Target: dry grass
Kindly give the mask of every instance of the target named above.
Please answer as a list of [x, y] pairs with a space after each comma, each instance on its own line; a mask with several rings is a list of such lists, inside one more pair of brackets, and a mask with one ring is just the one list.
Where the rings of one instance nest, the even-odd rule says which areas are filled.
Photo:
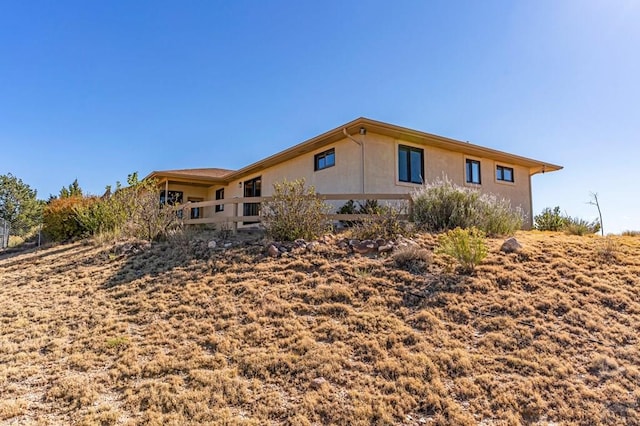
[[[135, 254], [123, 254], [107, 245], [76, 244], [0, 259], [0, 424], [125, 424], [242, 424], [246, 425], [393, 424], [635, 424], [640, 423], [640, 345], [640, 239], [611, 236], [604, 246], [601, 238], [533, 232], [516, 235], [525, 247], [520, 253], [502, 254], [498, 249], [502, 240], [490, 240], [490, 254], [471, 277], [445, 274], [443, 260], [417, 251], [420, 269], [391, 258], [369, 258], [346, 253], [330, 238], [313, 249], [277, 259], [263, 257], [260, 242], [225, 251], [208, 251], [205, 243], [182, 240], [155, 245]], [[418, 235], [420, 249], [431, 252], [436, 244], [434, 236]]]

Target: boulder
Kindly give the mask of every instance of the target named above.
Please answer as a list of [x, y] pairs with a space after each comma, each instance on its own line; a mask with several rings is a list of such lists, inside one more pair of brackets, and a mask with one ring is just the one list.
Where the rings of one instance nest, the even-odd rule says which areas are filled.
[[504, 252], [505, 253], [511, 253], [519, 251], [522, 247], [522, 245], [518, 242], [516, 238], [512, 237], [504, 241], [500, 249], [500, 251]]
[[267, 255], [271, 257], [278, 257], [280, 254], [280, 252], [277, 247], [273, 244], [272, 244], [268, 246], [267, 251]]
[[210, 240], [212, 241], [209, 241], [207, 246], [208, 246], [209, 249], [215, 249], [217, 246], [217, 242], [214, 240]]

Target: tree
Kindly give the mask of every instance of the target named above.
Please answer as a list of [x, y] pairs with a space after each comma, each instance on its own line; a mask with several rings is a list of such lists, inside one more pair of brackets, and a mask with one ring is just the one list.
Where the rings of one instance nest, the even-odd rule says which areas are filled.
[[9, 222], [11, 227], [11, 233], [15, 235], [22, 236], [29, 232], [34, 226], [41, 222], [43, 203], [37, 199], [37, 191], [31, 188], [20, 179], [10, 173], [6, 175], [0, 175], [0, 218]]
[[75, 179], [72, 184], [71, 184], [67, 187], [62, 187], [59, 193], [59, 198], [80, 197], [84, 195], [82, 190], [80, 187], [77, 179]]

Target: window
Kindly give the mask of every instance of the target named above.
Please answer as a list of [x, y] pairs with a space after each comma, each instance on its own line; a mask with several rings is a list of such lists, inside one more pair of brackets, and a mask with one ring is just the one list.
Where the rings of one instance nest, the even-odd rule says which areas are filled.
[[514, 182], [514, 172], [513, 168], [498, 165], [497, 167], [496, 165], [496, 179], [499, 181]]
[[[244, 182], [244, 197], [261, 197], [261, 177], [258, 177]], [[260, 211], [260, 202], [256, 203], [243, 203], [243, 216], [258, 216]], [[243, 222], [243, 224], [256, 223], [252, 221], [247, 222]]]
[[335, 165], [335, 149], [332, 149], [325, 151], [314, 156], [314, 170], [316, 171], [331, 167]]
[[468, 159], [466, 159], [466, 183], [481, 184], [481, 176], [480, 161]]
[[163, 189], [160, 194], [160, 204], [164, 204], [175, 205], [183, 203], [183, 191], [168, 191], [168, 196], [167, 198], [166, 193]]
[[398, 174], [399, 181], [419, 184], [423, 184], [424, 168], [424, 154], [423, 149], [400, 145], [398, 149], [398, 159], [399, 163]]
[[[224, 188], [221, 188], [215, 191], [215, 200], [223, 200], [224, 198]], [[216, 205], [215, 208], [215, 212], [220, 212], [224, 211], [224, 204], [220, 204], [222, 205]]]
[[[190, 218], [193, 219], [197, 219], [202, 217], [201, 212], [202, 214], [202, 210], [200, 207], [190, 208], [191, 213], [190, 214]], [[188, 202], [194, 202], [192, 203], [198, 202], [202, 202], [203, 198], [188, 197]]]

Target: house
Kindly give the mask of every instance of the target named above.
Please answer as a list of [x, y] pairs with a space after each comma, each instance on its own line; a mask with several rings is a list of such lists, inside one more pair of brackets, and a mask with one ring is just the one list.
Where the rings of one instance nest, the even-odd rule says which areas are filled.
[[[366, 118], [359, 118], [238, 170], [212, 168], [159, 171], [152, 172], [145, 178], [155, 178], [160, 185], [162, 202], [175, 204], [271, 195], [273, 184], [280, 181], [304, 178], [308, 185], [313, 185], [319, 194], [371, 194], [376, 193], [407, 194], [425, 182], [430, 182], [445, 175], [456, 184], [479, 189], [509, 199], [514, 206], [520, 206], [527, 215], [526, 227], [532, 227], [532, 208], [531, 175], [560, 170], [560, 166], [496, 150]], [[239, 215], [230, 204], [204, 206], [191, 209], [189, 217], [199, 223]], [[243, 203], [240, 215], [250, 216], [258, 213], [257, 203]]]

